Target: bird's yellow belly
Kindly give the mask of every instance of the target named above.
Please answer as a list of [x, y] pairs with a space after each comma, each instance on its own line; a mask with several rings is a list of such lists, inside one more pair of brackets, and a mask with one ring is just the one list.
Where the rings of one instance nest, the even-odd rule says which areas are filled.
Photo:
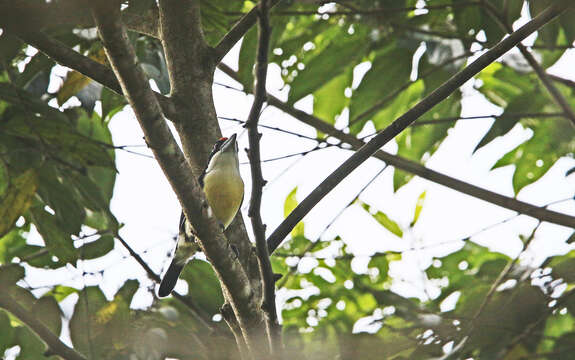
[[227, 228], [235, 216], [243, 200], [243, 195], [244, 185], [239, 174], [222, 174], [214, 171], [207, 174], [204, 179], [204, 189], [209, 205], [217, 219]]

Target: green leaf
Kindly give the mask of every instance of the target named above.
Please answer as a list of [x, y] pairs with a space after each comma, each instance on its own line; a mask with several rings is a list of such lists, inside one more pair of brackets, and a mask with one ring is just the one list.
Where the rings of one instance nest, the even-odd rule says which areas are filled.
[[8, 315], [4, 310], [0, 310], [0, 354], [3, 354], [6, 349], [10, 347], [13, 342], [14, 333], [16, 329], [12, 328], [10, 319]]
[[[288, 195], [284, 203], [284, 217], [286, 217], [297, 207], [298, 203], [296, 198], [297, 188], [296, 186]], [[304, 222], [300, 222], [292, 229], [291, 234], [292, 238], [300, 236], [304, 236]]]
[[[365, 122], [374, 115], [366, 116], [360, 121], [357, 120], [358, 116], [362, 116], [366, 111], [370, 111], [375, 105], [380, 103], [404, 85], [409, 83], [410, 79], [411, 67], [404, 64], [411, 64], [413, 54], [411, 50], [393, 45], [391, 45], [377, 52], [371, 66], [370, 70], [365, 74], [356, 90], [353, 92], [350, 104], [349, 116], [351, 125], [350, 129], [351, 133], [356, 134], [362, 129]], [[389, 118], [385, 120], [389, 122], [394, 120]], [[407, 98], [400, 102], [402, 103], [406, 102]]]
[[254, 81], [253, 70], [255, 63], [258, 36], [257, 31], [257, 27], [252, 27], [245, 35], [243, 38], [239, 54], [238, 67], [238, 75], [239, 81], [247, 92], [252, 90]]
[[416, 224], [422, 211], [426, 195], [426, 191], [423, 191], [419, 196], [417, 200], [413, 219], [410, 225], [412, 227]]
[[61, 319], [62, 313], [60, 309], [57, 301], [52, 297], [44, 296], [36, 300], [31, 310], [33, 316], [39, 319], [55, 334], [60, 334], [62, 323]]
[[[538, 37], [542, 38], [545, 44], [551, 46], [555, 45], [555, 43], [559, 29], [559, 22], [550, 22], [537, 31]], [[540, 0], [538, 1], [530, 1], [529, 6], [530, 14], [534, 17], [538, 15], [551, 5], [553, 4], [554, 0]]]
[[157, 39], [153, 39], [146, 37], [141, 37], [136, 40], [136, 53], [144, 71], [148, 76], [150, 78], [154, 80], [161, 94], [170, 94], [170, 87], [169, 76], [162, 47], [160, 43]]
[[3, 199], [8, 188], [10, 183], [9, 173], [5, 162], [0, 157], [0, 199]]
[[483, 84], [477, 89], [493, 103], [498, 106], [505, 107], [515, 98], [532, 90], [537, 82], [533, 77], [522, 74], [509, 67], [506, 67], [499, 63], [492, 63], [481, 72], [477, 77]]
[[[397, 95], [394, 99], [389, 101], [387, 105], [379, 110], [373, 115], [372, 120], [377, 130], [383, 129], [389, 125], [400, 116], [406, 112], [417, 103], [420, 99], [424, 89], [424, 85], [422, 81], [417, 81], [412, 83], [409, 87]], [[359, 128], [359, 125], [355, 126]]]
[[372, 209], [367, 203], [359, 202], [364, 209], [380, 224], [389, 231], [395, 235], [401, 238], [403, 236], [403, 232], [397, 223], [388, 217], [384, 212], [378, 211], [376, 213], [372, 213]]
[[540, 92], [536, 91], [532, 91], [513, 98], [505, 110], [502, 115], [495, 120], [490, 129], [483, 137], [474, 150], [474, 152], [486, 145], [496, 138], [505, 134], [511, 130], [521, 119], [515, 116], [510, 116], [509, 114], [536, 112], [540, 111], [548, 102], [548, 98], [541, 96]]
[[57, 224], [59, 228], [69, 234], [79, 234], [82, 225], [86, 215], [82, 204], [73, 187], [66, 183], [67, 181], [65, 174], [60, 171], [54, 166], [46, 165], [39, 170], [39, 186], [38, 193], [41, 198], [55, 213], [54, 220]]
[[555, 344], [552, 351], [555, 355], [554, 355], [549, 359], [558, 360], [569, 360], [572, 354], [573, 344], [575, 341], [575, 332], [571, 332], [562, 335], [559, 339], [555, 341]]
[[575, 41], [575, 22], [573, 22], [572, 14], [573, 13], [567, 12], [565, 13], [559, 17], [559, 22], [561, 25], [563, 29], [566, 39], [566, 43], [571, 44]]
[[546, 265], [552, 268], [552, 275], [554, 279], [562, 278], [569, 283], [575, 283], [575, 251], [571, 251], [564, 255], [551, 257]]
[[122, 302], [122, 306], [124, 306], [128, 310], [133, 298], [133, 297], [139, 288], [139, 281], [132, 279], [126, 281], [123, 286], [119, 289], [114, 298], [114, 302]]
[[109, 122], [115, 114], [122, 110], [126, 104], [126, 100], [123, 96], [119, 95], [105, 87], [104, 87], [101, 94], [102, 110], [102, 118], [105, 122]]
[[10, 231], [16, 220], [27, 211], [30, 206], [38, 185], [37, 172], [31, 169], [15, 177], [10, 179], [10, 183], [0, 201], [0, 238]]
[[229, 31], [231, 26], [236, 23], [237, 17], [232, 14], [246, 9], [244, 1], [238, 1], [230, 2], [226, 0], [200, 0], [201, 17], [201, 21], [204, 34], [208, 43], [213, 46]]
[[97, 185], [93, 179], [88, 175], [73, 173], [66, 178], [66, 185], [70, 188], [74, 188], [78, 190], [78, 194], [81, 200], [80, 203], [86, 208], [96, 211], [105, 211], [108, 209], [109, 199], [105, 197], [100, 186]]
[[344, 92], [347, 87], [351, 88], [351, 84], [353, 76], [353, 72], [350, 67], [348, 71], [330, 80], [323, 86], [314, 92], [314, 103], [313, 114], [317, 117], [330, 124], [335, 125], [336, 115], [340, 114], [345, 107], [349, 103], [349, 99], [345, 96]]
[[95, 240], [84, 245], [83, 245], [77, 250], [81, 259], [93, 259], [104, 256], [111, 251], [114, 247], [114, 240], [113, 236], [109, 235], [104, 235], [99, 237]]
[[[482, 26], [482, 16], [481, 7], [477, 6], [454, 6], [453, 11], [454, 19], [457, 26], [457, 30], [461, 37], [467, 37], [470, 33], [477, 34], [481, 30]], [[456, 4], [467, 1], [465, 0], [452, 0], [452, 4]]]
[[[448, 123], [439, 123], [430, 125], [410, 127], [398, 135], [396, 139], [398, 146], [398, 155], [418, 162], [430, 157], [438, 148], [447, 135], [448, 131], [452, 124]], [[430, 116], [434, 116], [438, 118], [458, 116], [460, 111], [460, 94], [453, 94], [455, 95], [445, 100], [440, 104], [431, 110]], [[394, 191], [396, 191], [408, 182], [413, 178], [413, 174], [398, 169], [394, 169]], [[423, 117], [422, 120], [427, 120]]]
[[13, 257], [23, 257], [22, 251], [27, 247], [26, 242], [25, 235], [28, 229], [18, 228], [13, 228], [10, 232], [0, 239], [0, 264], [11, 264]]
[[290, 84], [290, 90], [288, 98], [288, 102], [292, 104], [305, 96], [314, 92], [319, 89], [330, 80], [344, 73], [345, 69], [353, 63], [355, 59], [360, 59], [364, 54], [367, 48], [367, 43], [361, 40], [361, 32], [351, 35], [342, 32], [338, 30], [339, 36], [334, 37], [324, 48], [315, 50], [312, 58], [308, 61], [304, 61], [305, 67], [295, 78]]
[[[549, 28], [547, 32], [540, 33], [543, 34], [537, 38], [534, 44], [535, 50], [534, 50], [540, 57], [539, 63], [545, 70], [553, 65], [562, 57], [566, 50], [571, 44], [567, 41], [565, 32], [559, 26], [556, 22], [548, 24]], [[548, 28], [545, 25], [542, 30]], [[552, 40], [553, 36], [556, 38]]]
[[215, 314], [219, 312], [224, 300], [220, 285], [216, 275], [210, 264], [205, 261], [195, 259], [187, 263], [180, 277], [188, 283], [189, 289], [189, 294], [195, 303], [210, 314]]
[[372, 256], [368, 264], [368, 268], [376, 268], [380, 271], [379, 272], [377, 277], [379, 282], [380, 281], [385, 280], [388, 276], [389, 266], [389, 262], [384, 254], [380, 253], [377, 253]]
[[20, 353], [16, 359], [27, 360], [45, 360], [46, 358], [44, 355], [46, 348], [43, 342], [39, 339], [37, 335], [32, 332], [29, 328], [24, 326], [20, 326], [15, 328], [15, 343], [20, 346]]
[[31, 210], [33, 221], [42, 237], [49, 252], [63, 262], [71, 263], [75, 263], [77, 256], [76, 249], [75, 249], [70, 235], [59, 226], [55, 216], [52, 215], [42, 209], [34, 206]]
[[23, 278], [25, 274], [24, 268], [18, 265], [13, 264], [0, 268], [0, 286], [3, 288], [7, 288], [16, 284], [16, 282]]
[[[568, 313], [563, 315], [557, 313], [552, 316], [546, 321], [544, 333], [546, 337], [558, 338], [563, 334], [575, 330], [575, 320], [572, 315]], [[548, 346], [547, 349], [542, 350], [550, 351], [552, 347]]]
[[493, 166], [493, 169], [504, 166], [514, 164], [516, 167], [513, 177], [513, 187], [516, 194], [524, 187], [540, 179], [559, 158], [575, 150], [575, 132], [570, 124], [564, 118], [547, 118], [533, 124], [532, 128], [534, 132], [533, 137], [506, 154]]
[[4, 63], [10, 64], [24, 46], [25, 45], [17, 36], [4, 32], [0, 38], [0, 63], [3, 67]]
[[95, 359], [106, 358], [108, 353], [112, 351], [113, 345], [112, 337], [113, 335], [113, 329], [109, 327], [111, 318], [114, 314], [116, 307], [107, 301], [105, 296], [98, 287], [87, 287], [79, 293], [79, 298], [74, 308], [74, 312], [70, 321], [70, 336], [75, 349], [85, 354], [88, 354]]
[[272, 256], [271, 255], [270, 260], [274, 274], [286, 274], [288, 271], [288, 267], [285, 262], [285, 258], [276, 256]]
[[294, 236], [292, 235], [291, 239], [285, 243], [286, 244], [282, 247], [288, 250], [291, 255], [302, 256], [307, 249], [312, 245], [312, 242], [303, 235], [298, 235]]
[[69, 296], [69, 295], [74, 294], [79, 292], [79, 290], [75, 288], [61, 285], [57, 285], [51, 289], [46, 293], [42, 296], [46, 296], [54, 298], [57, 302], [61, 302], [62, 301]]
[[52, 117], [48, 118], [40, 117], [14, 117], [7, 123], [0, 127], [6, 134], [30, 140], [36, 141], [40, 140], [47, 146], [53, 149], [58, 149], [57, 153], [51, 152], [50, 155], [56, 156], [60, 159], [64, 158], [64, 161], [78, 164], [78, 167], [93, 166], [100, 166], [114, 168], [114, 162], [112, 157], [108, 151], [103, 147], [101, 143], [93, 140], [81, 134], [67, 122]]

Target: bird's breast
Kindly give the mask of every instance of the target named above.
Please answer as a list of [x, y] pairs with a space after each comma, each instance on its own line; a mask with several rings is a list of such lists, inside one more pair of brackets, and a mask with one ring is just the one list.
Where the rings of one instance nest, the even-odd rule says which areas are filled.
[[227, 228], [235, 216], [240, 206], [243, 199], [244, 187], [241, 177], [237, 171], [227, 171], [219, 169], [214, 169], [205, 175], [204, 180], [204, 190], [209, 204], [217, 219]]

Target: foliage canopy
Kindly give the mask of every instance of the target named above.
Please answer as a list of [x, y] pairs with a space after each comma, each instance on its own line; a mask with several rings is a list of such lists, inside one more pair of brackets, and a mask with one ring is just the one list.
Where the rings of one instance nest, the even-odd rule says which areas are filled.
[[[114, 143], [108, 125], [127, 104], [126, 98], [71, 69], [58, 89], [54, 89], [56, 61], [28, 45], [4, 13], [0, 17], [0, 190], [0, 308], [0, 353], [19, 345], [18, 359], [44, 359], [47, 347], [23, 320], [13, 315], [4, 298], [14, 299], [58, 336], [68, 327], [73, 348], [91, 359], [230, 358], [237, 355], [232, 335], [223, 321], [212, 321], [225, 301], [217, 278], [208, 262], [193, 260], [182, 274], [189, 287], [189, 297], [156, 299], [148, 309], [129, 308], [139, 283], [129, 279], [110, 299], [96, 285], [78, 289], [57, 284], [34, 294], [25, 281], [25, 269], [61, 269], [105, 256], [121, 244], [115, 241], [120, 226], [109, 208], [117, 175], [114, 152], [123, 148]], [[375, 253], [362, 273], [351, 270], [356, 259], [341, 238], [307, 239], [303, 222], [293, 229], [291, 237], [271, 258], [274, 272], [284, 275], [275, 285], [290, 294], [280, 310], [287, 349], [313, 359], [353, 358], [415, 359], [441, 357], [453, 350], [452, 358], [519, 359], [534, 356], [549, 359], [569, 359], [575, 337], [575, 251], [549, 258], [542, 264], [524, 264], [463, 238], [461, 249], [434, 260], [421, 274], [439, 290], [425, 300], [400, 295], [390, 290], [396, 279], [389, 271], [405, 254], [388, 251]], [[369, 124], [379, 131], [465, 66], [472, 57], [497, 43], [507, 34], [503, 23], [511, 25], [526, 12], [534, 17], [553, 1], [493, 0], [478, 1], [344, 0], [319, 6], [315, 1], [283, 1], [271, 11], [272, 32], [269, 61], [280, 66], [283, 81], [289, 86], [288, 106], [308, 96], [313, 96], [313, 115], [329, 124], [347, 120], [349, 134], [358, 135]], [[519, 53], [511, 52], [487, 68], [474, 79], [474, 88], [503, 110], [476, 147], [483, 148], [518, 125], [532, 130], [533, 136], [498, 160], [493, 168], [514, 165], [513, 188], [516, 194], [542, 177], [560, 157], [574, 158], [575, 131], [567, 116]], [[63, 0], [46, 3], [39, 0], [28, 2], [29, 28], [40, 10], [52, 15], [63, 8], [70, 13], [40, 23], [44, 34], [108, 67], [104, 49], [86, 12]], [[457, 91], [396, 138], [398, 156], [422, 163], [434, 153], [461, 115], [462, 93]], [[530, 50], [544, 70], [556, 63], [575, 41], [575, 15], [571, 10], [540, 30]], [[255, 5], [253, 1], [200, 1], [202, 24], [208, 44], [215, 45], [231, 29], [236, 20]], [[162, 44], [156, 37], [133, 31], [128, 34], [142, 67], [163, 95], [169, 95], [171, 86]], [[398, 239], [408, 237], [421, 215], [426, 193], [421, 194], [410, 226], [401, 226], [389, 216], [358, 198], [349, 206], [357, 206]], [[242, 40], [236, 77], [247, 93], [252, 90], [258, 30], [253, 26]], [[154, 0], [126, 0], [122, 11], [126, 24], [142, 25], [157, 8]], [[575, 85], [555, 78], [553, 84], [571, 107], [575, 109]], [[393, 185], [396, 190], [408, 183], [415, 175], [395, 168]], [[64, 320], [59, 304], [72, 295], [76, 298], [72, 318]], [[297, 204], [295, 188], [285, 201], [286, 216]], [[42, 236], [43, 245], [32, 245], [27, 241], [33, 228]], [[300, 262], [311, 257], [314, 266], [303, 271]], [[369, 69], [360, 77], [353, 69], [368, 65]], [[533, 238], [533, 233], [523, 239], [525, 249]], [[321, 142], [326, 136], [318, 130], [317, 139]]]

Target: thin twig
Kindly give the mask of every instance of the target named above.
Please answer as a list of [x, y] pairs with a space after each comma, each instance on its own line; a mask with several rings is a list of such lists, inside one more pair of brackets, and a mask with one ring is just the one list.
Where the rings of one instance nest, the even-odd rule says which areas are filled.
[[548, 77], [554, 81], [555, 81], [572, 88], [573, 89], [575, 89], [575, 81], [558, 76], [552, 74], [548, 74]]
[[[523, 44], [517, 43], [517, 47], [523, 56], [537, 75], [555, 102], [564, 112], [566, 117], [575, 125], [575, 113], [565, 98], [555, 86], [544, 70], [535, 58]], [[505, 21], [503, 17], [493, 5], [487, 1], [483, 0], [480, 2], [484, 8], [492, 15], [502, 30], [512, 34], [513, 30], [511, 25]]]
[[420, 34], [450, 40], [454, 39], [458, 39], [462, 41], [474, 42], [485, 45], [486, 41], [479, 40], [475, 37], [462, 37], [461, 34], [444, 32], [424, 29], [414, 26], [402, 23], [393, 22], [389, 24], [394, 28], [404, 30], [416, 34]]
[[[505, 196], [454, 178], [424, 166], [416, 162], [384, 151], [379, 149], [373, 156], [396, 168], [413, 174], [462, 193], [517, 212], [541, 220], [571, 228], [575, 227], [575, 217], [529, 204], [511, 197]], [[268, 93], [267, 102], [298, 120], [330, 136], [350, 145], [355, 150], [361, 148], [365, 143], [353, 135], [338, 130], [327, 122], [294, 107]], [[236, 72], [221, 62], [218, 67], [231, 78], [238, 80]]]
[[546, 320], [556, 309], [562, 306], [570, 299], [575, 295], [575, 290], [572, 289], [566, 294], [559, 298], [554, 306], [548, 307], [546, 311], [535, 321], [525, 327], [524, 331], [516, 336], [497, 354], [496, 359], [504, 359], [515, 346], [524, 340], [531, 335], [532, 335], [536, 328], [540, 326], [542, 322]]
[[523, 242], [521, 251], [515, 258], [509, 261], [492, 284], [480, 305], [475, 312], [468, 325], [467, 329], [462, 337], [463, 338], [467, 338], [472, 334], [476, 327], [477, 321], [492, 299], [497, 289], [501, 284], [505, 278], [507, 278], [519, 260], [521, 254], [526, 251], [531, 243], [535, 237], [535, 234], [541, 224], [541, 221], [539, 221], [525, 242]]
[[269, 24], [269, 5], [268, 0], [261, 0], [258, 5], [257, 12], [259, 18], [258, 25], [258, 47], [257, 52], [254, 100], [245, 126], [248, 130], [249, 144], [248, 156], [250, 161], [252, 180], [252, 186], [250, 204], [248, 212], [251, 222], [256, 244], [258, 263], [263, 286], [262, 308], [267, 316], [266, 323], [269, 349], [272, 355], [280, 351], [280, 334], [275, 301], [275, 281], [269, 257], [265, 236], [265, 228], [261, 216], [261, 205], [262, 193], [265, 182], [263, 178], [260, 159], [260, 143], [261, 135], [258, 131], [258, 123], [261, 111], [266, 98], [266, 84], [269, 46], [271, 31]]
[[[267, 125], [261, 124], [258, 123], [258, 127], [276, 131], [296, 136], [302, 138], [318, 142], [325, 142], [325, 140], [320, 139], [308, 136], [295, 132]], [[218, 116], [219, 119], [223, 120], [236, 122], [241, 124], [245, 124], [247, 122], [242, 120], [234, 118]]]
[[[219, 63], [222, 59], [230, 50], [247, 32], [253, 25], [255, 25], [258, 19], [258, 7], [256, 6], [242, 17], [228, 32], [219, 42], [214, 48], [215, 52], [214, 62]], [[272, 8], [282, 0], [270, 0], [269, 8]]]
[[295, 225], [300, 222], [307, 213], [336, 186], [355, 169], [389, 141], [434, 106], [446, 98], [466, 82], [517, 44], [528, 36], [563, 12], [569, 5], [565, 2], [560, 2], [552, 5], [535, 18], [520, 28], [477, 59], [471, 64], [456, 74], [387, 127], [350, 157], [331, 174], [302, 201], [274, 231], [268, 238], [268, 247], [271, 253], [277, 248]]
[[[214, 329], [206, 320], [205, 315], [200, 315], [203, 311], [188, 297], [186, 297], [174, 291], [172, 294], [175, 298], [184, 304], [189, 310], [193, 317], [197, 319], [200, 324], [210, 331], [214, 331]], [[139, 254], [135, 252], [129, 244], [128, 244], [118, 232], [115, 236], [129, 253], [132, 258], [142, 267], [147, 274], [149, 278], [158, 284], [161, 282], [160, 276], [155, 273], [143, 259]]]
[[335, 223], [348, 208], [356, 202], [359, 198], [367, 189], [383, 172], [387, 167], [387, 165], [384, 165], [355, 195], [331, 220], [324, 228], [316, 238], [314, 242], [310, 243], [300, 254], [290, 254], [290, 256], [296, 256], [300, 258], [297, 264], [290, 268], [289, 272], [282, 277], [281, 282], [278, 286], [279, 287], [283, 286], [286, 282], [289, 277], [294, 274], [297, 269], [300, 262], [305, 257], [307, 253], [312, 251], [320, 242], [321, 238]]
[[453, 122], [461, 120], [491, 119], [489, 118], [498, 119], [503, 117], [516, 119], [523, 118], [550, 118], [563, 117], [564, 113], [557, 112], [555, 113], [505, 113], [498, 115], [494, 114], [490, 115], [470, 116], [460, 116], [440, 118], [432, 120], [424, 120], [415, 122], [410, 126], [413, 127], [427, 125], [435, 125], [437, 124]]

